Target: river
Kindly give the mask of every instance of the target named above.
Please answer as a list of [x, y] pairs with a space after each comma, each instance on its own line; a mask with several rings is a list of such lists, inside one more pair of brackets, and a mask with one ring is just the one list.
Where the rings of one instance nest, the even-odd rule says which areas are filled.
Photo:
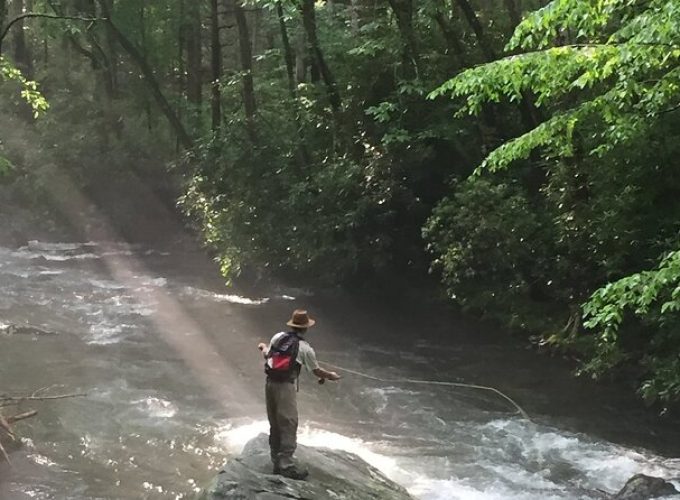
[[679, 422], [649, 414], [625, 388], [572, 378], [568, 361], [538, 355], [507, 335], [437, 307], [416, 301], [372, 300], [345, 292], [332, 295], [271, 285], [239, 290], [224, 288], [205, 254], [170, 247], [158, 248], [116, 242], [52, 243], [33, 241], [20, 249], [0, 248], [0, 321], [6, 324], [29, 322], [56, 335], [0, 335], [0, 392], [27, 393], [46, 387], [49, 394], [85, 392], [85, 397], [22, 405], [20, 409], [37, 408], [39, 415], [20, 427], [25, 447], [12, 455], [13, 469], [0, 465], [0, 499], [188, 499], [250, 438], [266, 430], [261, 359], [255, 345], [281, 329], [294, 307], [306, 307], [319, 323], [308, 333], [320, 359], [385, 379], [416, 378], [492, 385], [507, 393], [531, 414], [531, 422], [519, 417], [505, 401], [483, 391], [406, 383], [383, 383], [348, 374], [339, 382], [320, 385], [307, 375], [300, 382], [301, 443], [345, 449], [357, 453], [422, 500], [589, 499], [591, 490], [617, 491], [637, 471], [672, 479], [680, 486]]

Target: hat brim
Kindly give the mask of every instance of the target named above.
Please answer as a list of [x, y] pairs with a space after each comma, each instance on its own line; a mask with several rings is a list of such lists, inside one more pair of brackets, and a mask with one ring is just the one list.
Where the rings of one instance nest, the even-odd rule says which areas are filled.
[[297, 324], [290, 320], [286, 323], [287, 326], [297, 328], [309, 328], [311, 327], [315, 324], [315, 320], [314, 320], [310, 318], [306, 324]]

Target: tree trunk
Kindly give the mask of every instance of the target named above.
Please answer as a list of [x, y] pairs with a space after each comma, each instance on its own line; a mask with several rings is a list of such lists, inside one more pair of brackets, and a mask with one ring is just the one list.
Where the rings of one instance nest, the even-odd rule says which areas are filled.
[[405, 70], [405, 76], [408, 78], [414, 78], [417, 74], [418, 70], [417, 51], [416, 39], [413, 27], [413, 9], [412, 0], [388, 0], [391, 8], [396, 18], [397, 26], [401, 36], [402, 42], [402, 63]]
[[[486, 61], [489, 62], [493, 61], [498, 57], [493, 48], [489, 39], [486, 34], [478, 17], [467, 0], [455, 0], [458, 5], [463, 12], [470, 26], [473, 30]], [[519, 110], [525, 127], [529, 130], [534, 128], [538, 123], [530, 97], [523, 93], [523, 98], [519, 105]]]
[[246, 119], [251, 139], [254, 140], [256, 135], [255, 126], [256, 103], [255, 96], [253, 75], [252, 50], [248, 26], [244, 11], [238, 0], [234, 4], [234, 11], [238, 29], [239, 45], [239, 50], [242, 74], [243, 95]]
[[221, 92], [220, 88], [222, 72], [222, 60], [219, 21], [218, 0], [210, 0], [211, 12], [211, 129], [216, 133], [220, 129], [222, 115], [221, 108]]
[[454, 54], [458, 63], [458, 67], [463, 68], [469, 66], [465, 54], [465, 50], [461, 42], [461, 36], [454, 28], [452, 19], [447, 19], [443, 12], [438, 10], [434, 16], [436, 22], [439, 27], [446, 42], [448, 51]]
[[[179, 120], [183, 121], [183, 115], [182, 111], [184, 107], [186, 95], [186, 88], [185, 67], [184, 54], [186, 45], [185, 38], [185, 22], [180, 22], [177, 32], [177, 41], [178, 45], [177, 58], [177, 79], [176, 83], [178, 96], [182, 99], [182, 104], [178, 109], [177, 115]], [[185, 0], [178, 0], [178, 9], [180, 21], [181, 20], [185, 19]], [[179, 138], [176, 138], [175, 149], [177, 154], [181, 147]]]
[[[114, 49], [110, 46], [108, 51], [103, 48], [97, 35], [97, 30], [87, 30], [85, 36], [91, 47], [90, 51], [82, 45], [78, 36], [67, 31], [64, 36], [69, 43], [68, 47], [72, 48], [77, 52], [88, 58], [95, 73], [102, 82], [108, 105], [112, 101], [116, 93], [116, 77], [114, 72], [112, 56]], [[96, 5], [92, 2], [80, 2], [75, 5], [76, 13], [93, 18], [98, 16]], [[48, 2], [53, 12], [57, 15], [65, 16], [67, 13], [59, 3], [49, 0]], [[110, 31], [109, 26], [105, 26], [105, 31], [107, 38]], [[114, 43], [107, 41], [107, 45], [112, 45]]]
[[[535, 105], [535, 96], [530, 92], [522, 92], [523, 99], [519, 103], [522, 120], [527, 128], [528, 129], [535, 128], [542, 120], [540, 111]], [[503, 0], [510, 19], [513, 25], [510, 35], [521, 21], [521, 16], [514, 0]]]
[[[251, 43], [252, 53], [259, 53], [258, 50], [259, 30], [260, 26], [262, 10], [261, 8], [255, 8], [257, 9], [251, 10], [252, 14], [251, 19], [251, 29], [249, 30], [251, 38]], [[242, 8], [242, 6], [239, 7]]]
[[303, 26], [307, 39], [308, 46], [313, 58], [313, 60], [327, 89], [329, 101], [334, 110], [337, 111], [341, 108], [341, 98], [333, 75], [325, 60], [317, 35], [316, 21], [314, 0], [301, 0], [301, 11], [303, 22]]
[[503, 0], [510, 19], [513, 29], [518, 26], [521, 21], [521, 16], [517, 7], [515, 0]]
[[[3, 32], [8, 18], [7, 0], [0, 0], [0, 32]], [[0, 40], [0, 57], [2, 54], [2, 40]]]
[[140, 51], [118, 28], [113, 22], [111, 16], [111, 11], [108, 7], [106, 0], [100, 0], [100, 4], [105, 17], [115, 39], [128, 54], [136, 65], [138, 66], [148, 85], [152, 95], [178, 137], [181, 143], [186, 149], [190, 149], [193, 145], [193, 141], [162, 92], [158, 82], [151, 67]]
[[293, 51], [291, 47], [287, 29], [282, 5], [280, 0], [276, 2], [276, 8], [279, 25], [284, 57], [286, 68], [289, 92], [294, 111], [298, 138], [299, 142], [297, 147], [296, 156], [298, 164], [302, 167], [306, 166], [309, 162], [309, 154], [306, 147], [297, 98], [297, 88], [294, 63], [295, 64]]
[[[115, 42], [116, 38], [110, 25], [107, 23], [105, 24], [104, 45], [100, 45], [93, 34], [92, 37], [98, 45], [98, 49], [106, 61], [107, 76], [109, 80], [110, 91], [112, 99], [118, 95], [118, 56]], [[105, 0], [107, 12], [113, 11], [113, 0]], [[96, 17], [96, 6], [94, 0], [89, 0], [92, 6], [92, 15]]]
[[291, 98], [296, 99], [297, 95], [297, 88], [295, 75], [294, 56], [289, 39], [282, 5], [280, 0], [276, 2], [276, 9], [279, 25], [285, 63], [286, 67], [289, 91], [291, 95]]
[[[146, 32], [146, 0], [141, 0], [139, 8], [140, 22], [141, 48], [142, 56], [148, 61], [148, 52]], [[147, 128], [150, 132], [154, 126], [151, 106], [147, 93], [144, 93], [143, 100], [144, 98], [144, 108], [147, 120]]]
[[480, 47], [484, 56], [487, 61], [492, 61], [496, 59], [496, 54], [487, 36], [481, 23], [474, 10], [468, 1], [469, 0], [455, 0], [456, 3], [462, 11], [468, 23], [474, 32]]
[[307, 67], [309, 63], [309, 53], [306, 40], [303, 32], [298, 34], [295, 40], [295, 65], [296, 83], [307, 82]]
[[198, 109], [202, 101], [202, 80], [201, 76], [202, 58], [201, 19], [201, 2], [197, 0], [189, 0], [186, 4], [185, 35], [187, 50], [187, 95], [188, 101]]
[[360, 25], [359, 18], [360, 20], [359, 11], [358, 0], [350, 0], [349, 4], [350, 16], [350, 24], [351, 30], [353, 35], [359, 35], [359, 30]]
[[[15, 64], [27, 78], [32, 79], [34, 72], [31, 54], [26, 40], [25, 31], [25, 24], [23, 18], [13, 26], [13, 37], [12, 35], [13, 55]], [[25, 7], [27, 7], [23, 0], [14, 0], [12, 4], [15, 17], [21, 16], [25, 11]]]

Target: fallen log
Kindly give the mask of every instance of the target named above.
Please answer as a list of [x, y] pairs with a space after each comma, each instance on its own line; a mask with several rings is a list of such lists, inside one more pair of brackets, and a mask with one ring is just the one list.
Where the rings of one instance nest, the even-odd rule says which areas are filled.
[[[35, 416], [38, 412], [35, 410], [31, 410], [23, 413], [6, 417], [0, 415], [0, 428], [12, 442], [17, 440], [15, 435], [11, 428], [11, 425], [19, 421]], [[0, 433], [0, 454], [11, 467], [11, 461], [7, 452], [2, 442], [2, 436]]]
[[11, 466], [11, 461], [4, 447], [0, 441], [0, 452], [7, 463]]
[[29, 396], [16, 396], [0, 395], [0, 407], [12, 405], [16, 405], [22, 402], [27, 401], [40, 401], [55, 400], [79, 397], [83, 397], [87, 395], [86, 393], [71, 393], [69, 394], [65, 394], [50, 396], [37, 396], [33, 395]]
[[[25, 401], [39, 401], [58, 400], [62, 399], [87, 396], [85, 393], [75, 393], [52, 395], [41, 395], [55, 387], [55, 386], [48, 387], [39, 389], [30, 395], [18, 396], [12, 396], [5, 394], [0, 394], [0, 408], [18, 405]], [[9, 443], [17, 441], [16, 437], [11, 426], [17, 422], [33, 417], [39, 413], [35, 410], [30, 410], [10, 416], [4, 416], [0, 413], [0, 458], [3, 458], [11, 467], [11, 461], [5, 447], [2, 442], [3, 437], [9, 438]]]
[[26, 419], [35, 416], [38, 412], [35, 410], [31, 410], [17, 415], [11, 416], [6, 418], [6, 422], [9, 424], [12, 424], [18, 421]]

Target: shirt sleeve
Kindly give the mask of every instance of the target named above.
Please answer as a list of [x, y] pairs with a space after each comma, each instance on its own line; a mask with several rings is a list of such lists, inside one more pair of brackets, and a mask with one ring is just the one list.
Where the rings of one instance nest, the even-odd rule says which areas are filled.
[[301, 341], [299, 345], [298, 361], [308, 372], [312, 372], [319, 367], [314, 349], [305, 341]]

